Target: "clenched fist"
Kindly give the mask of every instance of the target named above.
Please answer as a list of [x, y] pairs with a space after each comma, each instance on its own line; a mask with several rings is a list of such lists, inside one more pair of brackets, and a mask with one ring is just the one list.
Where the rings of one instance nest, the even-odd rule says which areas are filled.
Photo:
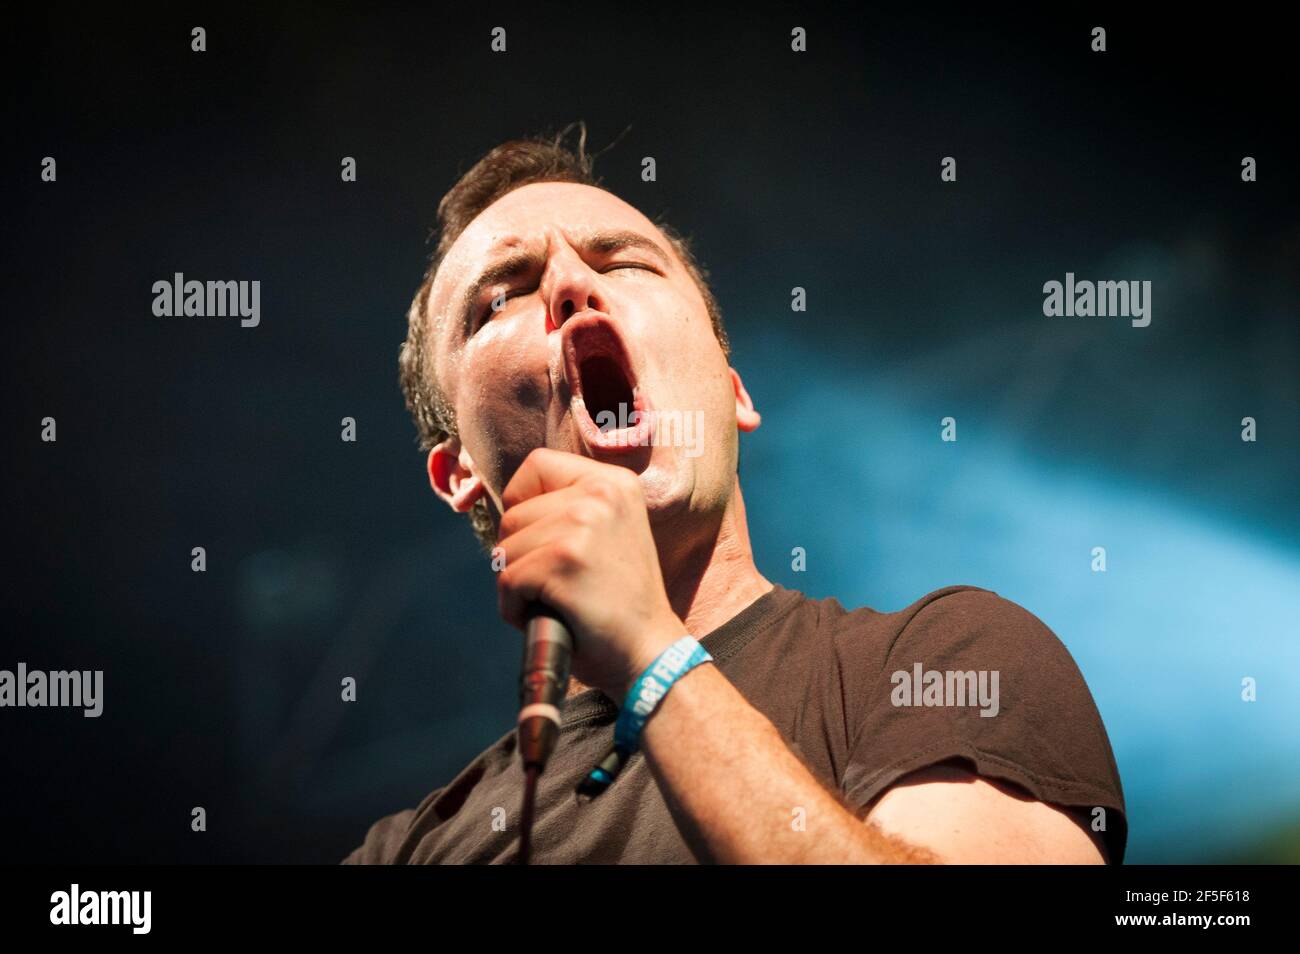
[[640, 482], [631, 470], [566, 452], [540, 448], [530, 453], [503, 491], [498, 544], [505, 558], [498, 579], [499, 608], [503, 619], [522, 630], [526, 624], [525, 608], [536, 599], [563, 615], [574, 635], [573, 676], [600, 689], [620, 704], [636, 678], [664, 650], [687, 631], [672, 609], [665, 588]]

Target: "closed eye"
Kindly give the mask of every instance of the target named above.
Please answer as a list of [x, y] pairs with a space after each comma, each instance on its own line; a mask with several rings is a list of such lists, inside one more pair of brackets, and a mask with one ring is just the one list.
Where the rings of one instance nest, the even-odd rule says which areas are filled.
[[602, 269], [601, 274], [620, 269], [638, 269], [653, 272], [657, 274], [658, 270], [648, 265], [638, 262], [621, 262], [614, 263]]
[[[613, 263], [601, 269], [601, 274], [623, 269], [643, 270], [655, 274], [662, 274], [656, 267], [640, 262], [629, 261]], [[479, 315], [471, 334], [477, 333], [491, 318], [494, 312], [493, 304], [499, 296], [494, 295]], [[507, 292], [502, 300], [502, 309], [506, 302], [521, 295], [530, 294], [538, 289], [534, 287], [513, 289]]]
[[[494, 312], [493, 306], [500, 295], [494, 294], [480, 314], [473, 330], [475, 332], [488, 322]], [[504, 308], [505, 303], [518, 296], [529, 294], [537, 289], [533, 288], [520, 288], [507, 291], [503, 298], [501, 307]]]

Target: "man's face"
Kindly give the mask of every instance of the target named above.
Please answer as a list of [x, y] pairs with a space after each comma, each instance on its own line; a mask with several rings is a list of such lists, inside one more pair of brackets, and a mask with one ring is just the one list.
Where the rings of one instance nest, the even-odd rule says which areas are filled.
[[758, 420], [717, 341], [702, 294], [663, 233], [636, 209], [602, 189], [571, 183], [536, 183], [515, 189], [486, 209], [460, 235], [440, 264], [429, 299], [434, 369], [446, 397], [455, 411], [460, 437], [460, 461], [467, 461], [500, 511], [500, 493], [526, 455], [539, 445], [625, 466], [639, 473], [651, 518], [685, 510], [711, 510], [728, 500], [734, 479], [738, 424], [750, 430]]

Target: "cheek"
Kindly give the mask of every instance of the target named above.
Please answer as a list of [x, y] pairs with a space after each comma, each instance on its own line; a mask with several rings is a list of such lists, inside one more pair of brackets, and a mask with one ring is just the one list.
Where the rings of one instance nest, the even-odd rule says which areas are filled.
[[677, 342], [672, 351], [669, 364], [681, 400], [689, 402], [690, 408], [702, 410], [709, 414], [732, 407], [734, 403], [727, 360], [722, 353], [710, 326], [700, 329], [697, 324]]
[[662, 381], [682, 400], [694, 399], [696, 408], [717, 391], [719, 375], [726, 375], [728, 364], [721, 352], [705, 309], [679, 295], [675, 295], [650, 313], [651, 317], [638, 329], [642, 343]]
[[498, 483], [503, 473], [509, 473], [529, 450], [545, 443], [547, 413], [550, 401], [550, 389], [544, 357], [529, 354], [522, 349], [485, 342], [483, 346], [464, 353], [457, 395], [457, 412], [463, 441], [486, 478], [493, 483]]

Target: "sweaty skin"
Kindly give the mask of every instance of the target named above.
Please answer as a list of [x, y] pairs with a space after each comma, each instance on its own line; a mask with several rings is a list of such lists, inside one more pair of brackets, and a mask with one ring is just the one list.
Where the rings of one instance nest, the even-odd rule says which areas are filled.
[[[772, 588], [753, 561], [736, 467], [739, 433], [759, 427], [760, 417], [714, 334], [703, 298], [666, 236], [640, 212], [603, 189], [570, 183], [536, 183], [513, 190], [486, 209], [460, 234], [435, 275], [428, 306], [435, 376], [456, 413], [459, 434], [430, 451], [427, 470], [435, 492], [460, 513], [485, 496], [498, 523], [505, 566], [498, 577], [501, 614], [521, 628], [525, 603], [538, 598], [563, 614], [576, 635], [571, 694], [592, 685], [619, 703], [638, 674], [680, 635], [709, 633]], [[1032, 861], [1101, 862], [1103, 858], [1088, 829], [1068, 813], [954, 767], [934, 767], [900, 781], [860, 817], [812, 775], [771, 725], [714, 666], [704, 664], [677, 681], [647, 724], [642, 739], [647, 760], [681, 831], [699, 860], [743, 863], [796, 862]], [[615, 337], [640, 394], [657, 410], [703, 414], [699, 446], [601, 447], [584, 431], [581, 386], [565, 356]], [[806, 808], [807, 830], [794, 831], [788, 823], [792, 804]]]

